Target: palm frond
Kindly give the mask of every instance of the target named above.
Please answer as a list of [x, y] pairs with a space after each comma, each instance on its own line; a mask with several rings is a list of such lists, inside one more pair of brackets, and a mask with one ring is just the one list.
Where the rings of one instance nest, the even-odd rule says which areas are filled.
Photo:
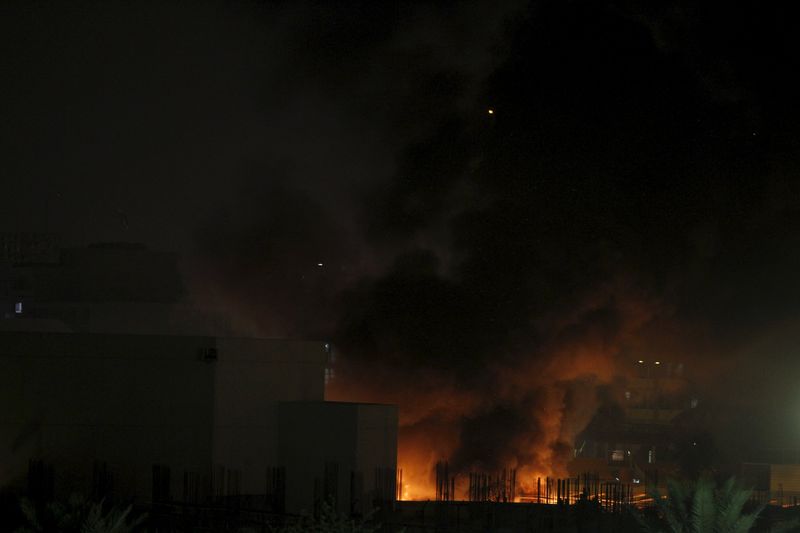
[[669, 480], [667, 484], [668, 496], [666, 499], [662, 498], [656, 501], [659, 507], [672, 532], [677, 533], [681, 533], [690, 530], [691, 517], [687, 507], [689, 492], [684, 484], [676, 480]]
[[694, 493], [692, 498], [691, 517], [691, 531], [694, 533], [714, 533], [715, 529], [716, 511], [714, 493], [714, 485], [709, 479], [701, 478], [694, 487]]
[[[718, 531], [732, 531], [736, 530], [737, 525], [744, 512], [744, 508], [750, 498], [752, 491], [736, 487], [735, 483], [732, 479], [723, 487], [724, 491], [719, 493], [717, 497], [718, 517]], [[762, 504], [752, 513], [757, 517], [765, 507]]]
[[26, 498], [20, 500], [20, 508], [30, 528], [34, 531], [41, 531], [42, 527], [39, 518], [35, 504]]
[[[663, 528], [671, 533], [746, 533], [752, 529], [764, 507], [760, 506], [748, 514], [744, 512], [752, 491], [741, 488], [731, 477], [717, 489], [710, 478], [702, 478], [693, 485], [671, 480], [667, 483], [668, 497], [664, 499], [653, 493]], [[643, 531], [650, 532], [655, 529], [643, 514], [633, 513]], [[786, 524], [789, 528], [795, 524]]]
[[748, 533], [752, 529], [756, 522], [758, 518], [759, 512], [756, 512], [748, 514], [740, 515], [738, 519], [734, 523], [732, 528], [730, 529], [730, 533]]

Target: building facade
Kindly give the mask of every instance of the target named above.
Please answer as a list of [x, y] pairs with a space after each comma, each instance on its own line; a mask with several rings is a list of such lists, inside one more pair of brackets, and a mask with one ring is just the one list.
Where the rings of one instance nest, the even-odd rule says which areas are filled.
[[25, 484], [31, 459], [52, 466], [55, 495], [92, 491], [98, 465], [111, 477], [115, 497], [137, 500], [199, 498], [210, 492], [217, 495], [263, 494], [268, 467], [278, 466], [277, 410], [279, 401], [323, 401], [326, 353], [321, 342], [166, 336], [9, 332], [0, 334], [0, 371], [2, 402], [0, 433], [4, 484]]
[[[274, 511], [310, 512], [333, 495], [342, 511], [369, 510], [372, 501], [387, 499], [384, 481], [376, 494], [374, 472], [393, 482], [396, 468], [397, 410], [392, 406], [325, 403], [325, 379], [331, 376], [329, 343], [313, 341], [248, 338], [230, 327], [223, 311], [196, 308], [186, 296], [176, 254], [153, 252], [138, 244], [117, 243], [61, 250], [50, 236], [6, 235], [0, 242], [0, 448], [0, 487], [51, 497], [65, 497], [74, 492], [125, 501], [199, 504], [236, 498], [272, 505]], [[333, 464], [342, 477], [364, 476], [358, 487], [331, 485]]]

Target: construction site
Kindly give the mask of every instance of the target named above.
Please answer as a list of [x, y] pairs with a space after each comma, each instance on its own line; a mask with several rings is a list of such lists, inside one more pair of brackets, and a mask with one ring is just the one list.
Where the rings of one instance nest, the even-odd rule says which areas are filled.
[[[404, 464], [398, 457], [436, 454], [436, 449], [399, 449], [400, 416], [396, 405], [329, 400], [327, 388], [337, 381], [336, 347], [325, 341], [266, 339], [238, 336], [223, 310], [186, 305], [174, 255], [152, 252], [137, 244], [107, 244], [62, 250], [53, 235], [7, 235], [2, 238], [3, 261], [0, 300], [6, 311], [0, 326], [0, 358], [3, 398], [1, 446], [4, 508], [9, 516], [18, 515], [17, 497], [37, 502], [62, 501], [79, 492], [98, 501], [129, 503], [149, 515], [149, 523], [160, 531], [211, 531], [248, 527], [262, 530], [295, 523], [329, 512], [380, 526], [382, 531], [620, 531], [635, 527], [630, 510], [650, 509], [672, 478], [680, 477], [686, 465], [679, 438], [703, 409], [703, 395], [693, 386], [689, 370], [679, 361], [638, 359], [628, 362], [627, 376], [612, 413], [599, 409], [576, 436], [564, 462], [539, 476], [524, 464], [495, 469], [457, 466], [446, 456], [428, 465]], [[728, 471], [750, 485], [752, 504], [765, 504], [775, 513], [792, 513], [800, 495], [800, 465], [790, 450], [772, 450]]]

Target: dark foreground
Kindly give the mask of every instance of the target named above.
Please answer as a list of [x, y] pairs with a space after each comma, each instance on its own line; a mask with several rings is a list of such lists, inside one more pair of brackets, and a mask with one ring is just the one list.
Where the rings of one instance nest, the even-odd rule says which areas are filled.
[[[582, 500], [570, 505], [560, 504], [437, 501], [394, 502], [393, 508], [387, 508], [371, 516], [352, 519], [339, 515], [332, 519], [330, 515], [320, 518], [280, 515], [239, 502], [228, 502], [222, 505], [208, 505], [160, 504], [156, 506], [140, 506], [132, 510], [131, 517], [147, 514], [141, 524], [131, 531], [152, 532], [259, 532], [294, 533], [304, 531], [320, 533], [356, 533], [403, 532], [408, 533], [483, 532], [638, 532], [642, 530], [634, 515], [638, 511], [631, 506], [605, 507], [592, 500]], [[776, 526], [800, 519], [800, 508], [784, 508], [772, 506], [764, 509], [754, 531], [772, 531]], [[0, 531], [21, 531], [26, 519], [19, 507], [19, 500], [4, 496], [0, 513]], [[32, 531], [51, 531], [46, 528]]]

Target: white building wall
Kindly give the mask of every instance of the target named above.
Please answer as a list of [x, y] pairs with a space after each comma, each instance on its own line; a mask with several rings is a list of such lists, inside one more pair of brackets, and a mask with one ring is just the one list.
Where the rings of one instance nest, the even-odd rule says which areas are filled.
[[324, 372], [327, 356], [322, 342], [237, 339], [218, 339], [218, 360], [215, 364], [214, 437], [214, 465], [218, 472], [220, 467], [239, 472], [239, 487], [217, 487], [218, 491], [246, 494], [264, 494], [267, 468], [277, 466], [277, 418], [276, 407], [278, 401], [322, 401], [324, 397]]
[[[169, 336], [20, 333], [0, 333], [0, 484], [24, 485], [30, 457], [55, 465], [56, 485], [62, 492], [90, 491], [93, 461], [105, 461], [114, 475], [115, 495], [147, 500], [151, 497], [153, 464], [169, 465], [172, 497], [182, 499], [184, 471], [207, 478], [220, 467], [239, 472], [239, 486], [222, 487], [223, 491], [254, 494], [263, 494], [267, 467], [277, 465], [277, 427], [275, 409], [278, 400], [322, 400], [326, 357], [321, 343]], [[203, 358], [213, 348], [217, 360]]]
[[[4, 467], [2, 483], [20, 483], [26, 475], [28, 458], [41, 459], [55, 466], [56, 488], [65, 493], [75, 490], [86, 492], [91, 481], [93, 461], [104, 461], [115, 474], [115, 494], [148, 500], [151, 489], [151, 469], [153, 464], [169, 464], [174, 471], [205, 468], [210, 463], [212, 428], [213, 366], [198, 359], [198, 351], [211, 342], [207, 338], [189, 337], [112, 336], [73, 334], [3, 333], [0, 337], [0, 463]], [[178, 489], [181, 481], [173, 473], [173, 488]]]
[[286, 471], [286, 511], [292, 513], [311, 513], [315, 500], [326, 499], [323, 490], [326, 464], [335, 464], [338, 471], [335, 493], [338, 510], [345, 513], [356, 512], [366, 513], [372, 508], [377, 470], [392, 477], [396, 474], [397, 406], [338, 402], [286, 402], [279, 405], [279, 447], [280, 462]]

